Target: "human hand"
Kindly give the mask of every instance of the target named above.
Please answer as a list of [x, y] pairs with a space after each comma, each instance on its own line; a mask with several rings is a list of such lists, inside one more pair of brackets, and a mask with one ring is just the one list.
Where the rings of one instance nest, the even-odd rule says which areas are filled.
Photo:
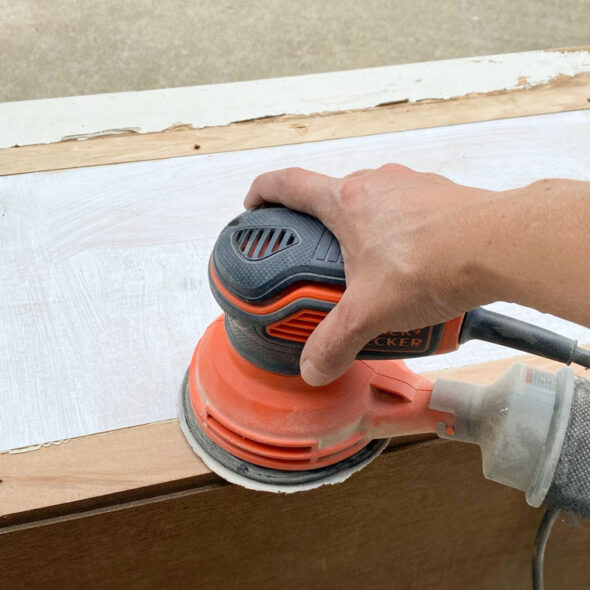
[[340, 301], [309, 337], [301, 356], [301, 375], [310, 385], [323, 385], [340, 376], [350, 365], [361, 348], [371, 339], [386, 331], [406, 331], [444, 322], [474, 307], [492, 300], [491, 289], [479, 272], [473, 241], [477, 239], [477, 228], [482, 226], [482, 205], [502, 194], [459, 185], [439, 175], [419, 173], [400, 165], [388, 164], [374, 170], [363, 170], [343, 178], [335, 178], [297, 168], [293, 168], [262, 174], [254, 182], [243, 204], [249, 208], [268, 202], [280, 203], [318, 218], [335, 234], [341, 245], [347, 284], [346, 290]]

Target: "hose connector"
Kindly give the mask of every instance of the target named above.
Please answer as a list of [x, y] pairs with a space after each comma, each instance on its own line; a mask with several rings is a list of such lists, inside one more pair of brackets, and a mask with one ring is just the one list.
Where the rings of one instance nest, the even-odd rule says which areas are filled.
[[574, 372], [565, 366], [555, 374], [517, 363], [492, 384], [487, 386], [475, 385], [452, 380], [440, 379], [435, 382], [429, 405], [431, 409], [449, 413], [454, 416], [454, 424], [437, 423], [437, 434], [442, 438], [477, 444], [481, 447], [484, 476], [488, 479], [524, 491], [529, 504], [536, 507], [543, 503], [552, 481], [560, 455], [568, 424], [574, 391]]

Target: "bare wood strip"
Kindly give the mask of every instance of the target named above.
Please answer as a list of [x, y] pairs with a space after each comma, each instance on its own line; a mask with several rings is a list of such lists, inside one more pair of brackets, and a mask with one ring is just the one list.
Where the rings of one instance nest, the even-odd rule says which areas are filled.
[[590, 109], [590, 72], [572, 77], [560, 77], [547, 84], [525, 89], [466, 96], [444, 101], [438, 100], [385, 105], [363, 110], [326, 113], [307, 116], [281, 116], [235, 123], [225, 126], [196, 129], [181, 127], [157, 133], [139, 134], [126, 134], [82, 140], [0, 149], [0, 175], [5, 175], [149, 160], [268, 147], [441, 126], [586, 109]]
[[[95, 502], [89, 504], [83, 501], [100, 497], [108, 503], [115, 494], [117, 502], [206, 484], [216, 479], [195, 454], [186, 442], [176, 419], [76, 438], [60, 444], [41, 447], [37, 450], [19, 453], [3, 453], [0, 457], [0, 527], [13, 522], [8, 515], [69, 503], [78, 510], [100, 505]], [[172, 488], [166, 488], [166, 482], [176, 482]], [[121, 495], [133, 490], [134, 494]]]
[[[14, 454], [4, 453], [0, 457], [0, 527], [57, 515], [188, 489], [220, 482], [193, 453], [181, 433], [176, 419], [73, 439], [66, 443], [41, 448], [35, 451]], [[524, 356], [429, 373], [430, 378], [444, 377], [479, 383], [490, 383], [516, 360], [554, 372], [563, 365], [538, 357]], [[420, 437], [403, 437], [391, 442], [399, 446], [433, 437], [428, 435]], [[577, 375], [588, 375], [588, 370], [575, 366]]]

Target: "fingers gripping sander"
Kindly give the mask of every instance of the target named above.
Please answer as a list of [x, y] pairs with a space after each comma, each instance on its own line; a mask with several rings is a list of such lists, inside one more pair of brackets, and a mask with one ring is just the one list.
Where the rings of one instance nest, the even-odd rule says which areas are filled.
[[338, 240], [315, 218], [281, 207], [265, 207], [243, 213], [224, 228], [215, 245], [208, 268], [211, 290], [225, 313], [208, 327], [195, 351], [182, 389], [181, 426], [192, 446], [210, 468], [230, 481], [272, 491], [294, 491], [344, 479], [380, 453], [391, 436], [436, 432], [438, 423], [449, 435], [453, 430], [453, 414], [429, 407], [433, 382], [410, 371], [400, 359], [449, 352], [471, 337], [486, 339], [569, 362], [579, 353], [574, 342], [558, 338], [553, 334], [479, 308], [445, 323], [401, 333], [386, 332], [367, 343], [349, 370], [333, 383], [320, 388], [308, 386], [299, 375], [299, 357], [304, 344], [315, 327], [338, 302], [345, 288], [344, 264]]

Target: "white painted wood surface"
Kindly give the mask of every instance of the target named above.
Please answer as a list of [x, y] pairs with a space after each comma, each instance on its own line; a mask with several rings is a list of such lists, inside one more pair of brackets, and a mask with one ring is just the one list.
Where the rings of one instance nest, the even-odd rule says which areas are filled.
[[[0, 410], [0, 451], [175, 417], [179, 388], [193, 349], [205, 326], [219, 313], [207, 286], [206, 263], [213, 243], [222, 226], [241, 210], [241, 202], [255, 174], [294, 164], [337, 176], [393, 160], [423, 171], [436, 171], [462, 183], [494, 189], [507, 189], [550, 175], [590, 180], [590, 111], [582, 111], [307, 144], [110, 166], [12, 176], [0, 178]], [[412, 360], [411, 366], [419, 371], [470, 363], [516, 354], [509, 350], [480, 343], [472, 343], [447, 356]], [[590, 343], [590, 331], [530, 310], [501, 304], [497, 308]]]
[[126, 131], [149, 132], [158, 131], [180, 124], [202, 127], [225, 124], [245, 119], [284, 114], [305, 114], [371, 107], [383, 103], [408, 100], [412, 102], [424, 99], [442, 99], [469, 94], [528, 87], [547, 82], [559, 76], [571, 76], [590, 71], [590, 51], [534, 51], [528, 52], [439, 61], [224, 84], [48, 99], [0, 104], [0, 148], [12, 146], [54, 142], [73, 137], [88, 137]]

